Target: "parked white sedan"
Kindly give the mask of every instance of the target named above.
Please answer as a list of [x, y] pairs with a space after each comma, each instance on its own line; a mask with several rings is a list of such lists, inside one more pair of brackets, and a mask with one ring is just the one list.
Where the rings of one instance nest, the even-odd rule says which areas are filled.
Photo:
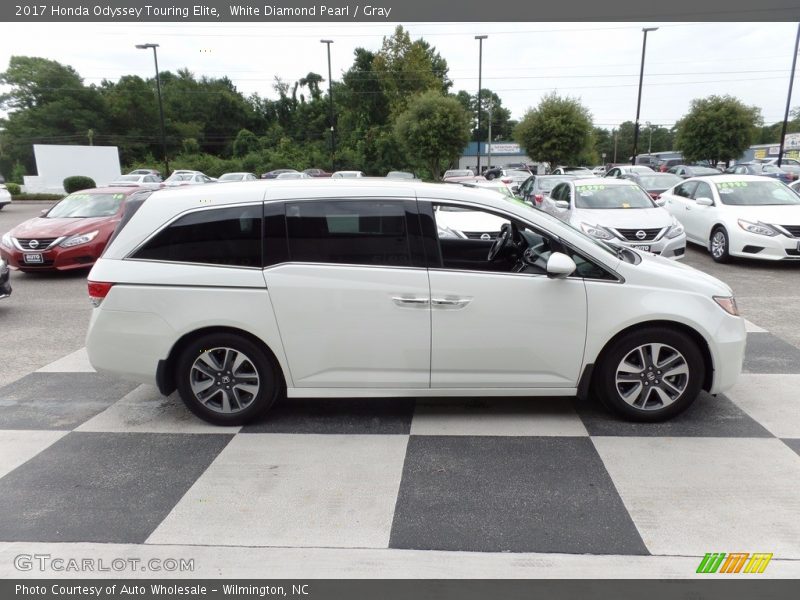
[[541, 209], [595, 238], [614, 245], [631, 247], [674, 259], [681, 259], [685, 254], [686, 237], [680, 223], [664, 209], [657, 205], [643, 189], [632, 181], [623, 179], [587, 178], [558, 183], [542, 201]]
[[663, 193], [661, 197], [666, 209], [683, 224], [688, 240], [706, 247], [716, 262], [728, 262], [731, 256], [772, 260], [800, 260], [800, 196], [781, 182], [766, 177], [746, 175], [720, 175], [716, 176], [689, 179]]

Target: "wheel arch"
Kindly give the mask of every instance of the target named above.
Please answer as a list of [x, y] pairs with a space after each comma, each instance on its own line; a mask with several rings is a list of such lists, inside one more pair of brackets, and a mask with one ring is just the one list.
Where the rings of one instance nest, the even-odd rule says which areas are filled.
[[227, 326], [210, 326], [194, 330], [186, 333], [178, 339], [172, 347], [166, 359], [160, 360], [157, 366], [156, 375], [156, 382], [159, 392], [165, 396], [169, 395], [177, 389], [177, 383], [175, 379], [175, 368], [178, 358], [191, 341], [199, 337], [205, 335], [218, 333], [238, 335], [243, 337], [263, 350], [268, 359], [272, 364], [285, 390], [286, 378], [280, 363], [272, 349], [261, 339], [250, 332], [239, 328]]
[[606, 342], [593, 362], [593, 378], [599, 372], [599, 368], [610, 348], [622, 337], [634, 331], [652, 327], [668, 328], [686, 334], [695, 341], [703, 357], [705, 371], [702, 389], [706, 391], [710, 390], [713, 383], [714, 365], [709, 345], [706, 339], [699, 331], [688, 325], [679, 322], [667, 320], [652, 320], [637, 323], [622, 329]]

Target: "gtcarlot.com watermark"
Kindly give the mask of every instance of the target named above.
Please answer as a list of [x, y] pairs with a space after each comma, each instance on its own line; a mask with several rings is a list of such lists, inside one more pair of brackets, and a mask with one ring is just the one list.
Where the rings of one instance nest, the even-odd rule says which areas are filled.
[[195, 568], [194, 559], [178, 558], [155, 558], [143, 559], [132, 557], [107, 559], [79, 557], [62, 557], [49, 554], [19, 554], [14, 557], [14, 567], [19, 571], [54, 572], [52, 573], [69, 572], [89, 573], [99, 572], [193, 572]]

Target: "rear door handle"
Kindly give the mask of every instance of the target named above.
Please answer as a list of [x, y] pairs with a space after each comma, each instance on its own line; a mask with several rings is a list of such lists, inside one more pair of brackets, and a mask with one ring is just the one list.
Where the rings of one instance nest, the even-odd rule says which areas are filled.
[[391, 298], [395, 304], [399, 306], [404, 307], [426, 306], [430, 303], [430, 299], [426, 297], [411, 297], [395, 296]]
[[471, 302], [472, 298], [433, 298], [431, 300], [433, 307], [447, 309], [460, 309], [466, 307]]

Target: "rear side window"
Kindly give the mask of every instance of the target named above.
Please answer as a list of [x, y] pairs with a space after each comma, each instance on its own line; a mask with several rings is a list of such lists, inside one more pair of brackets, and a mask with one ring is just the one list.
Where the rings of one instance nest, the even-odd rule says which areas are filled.
[[402, 201], [311, 201], [285, 204], [290, 261], [360, 265], [410, 266], [411, 262], [405, 210]]
[[180, 218], [158, 233], [143, 247], [134, 254], [133, 258], [165, 261], [252, 267], [261, 267], [262, 221], [262, 204], [248, 206], [206, 210], [195, 212]]

